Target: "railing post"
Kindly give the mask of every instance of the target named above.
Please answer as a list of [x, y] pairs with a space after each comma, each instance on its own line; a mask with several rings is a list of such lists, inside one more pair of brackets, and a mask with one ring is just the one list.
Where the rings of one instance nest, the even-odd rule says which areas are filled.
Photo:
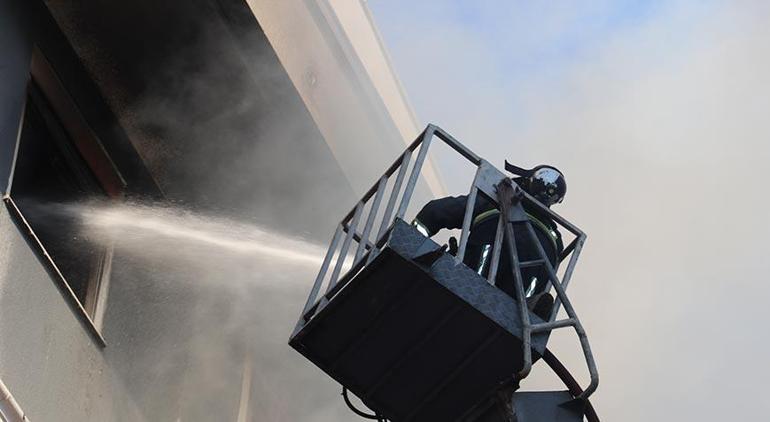
[[505, 227], [506, 217], [502, 212], [500, 212], [494, 241], [492, 259], [489, 272], [487, 279], [490, 284], [494, 285], [496, 282], [496, 277], [498, 270], [501, 254], [503, 247], [502, 243], [503, 233]]
[[[363, 209], [363, 202], [359, 202], [356, 207], [352, 219], [347, 228], [346, 236], [344, 240], [337, 260], [327, 288], [327, 292], [331, 291], [339, 277], [339, 275], [346, 259], [349, 247], [361, 216]], [[344, 222], [341, 224], [344, 226]]]
[[297, 324], [297, 328], [307, 320], [307, 314], [315, 302], [322, 285], [332, 259], [336, 251], [338, 242], [342, 232], [343, 227], [340, 223], [335, 231], [321, 267], [314, 282], [313, 286], [300, 316], [300, 318]]
[[478, 167], [474, 177], [474, 179], [467, 197], [466, 205], [461, 232], [461, 237], [457, 255], [458, 261], [462, 262], [464, 259], [466, 249], [469, 236], [470, 228], [473, 217], [478, 190], [477, 183], [482, 168]]
[[376, 244], [385, 233], [391, 224], [391, 217], [403, 183], [407, 168], [410, 162], [412, 151], [411, 149], [407, 149], [402, 156], [399, 171], [393, 186], [383, 217], [382, 222], [378, 231], [376, 239], [374, 243]]
[[433, 135], [435, 129], [432, 126], [424, 132], [420, 148], [406, 187], [396, 216], [403, 219], [410, 201], [420, 173], [423, 164], [426, 158], [427, 154]]
[[[365, 224], [358, 247], [356, 251], [353, 263], [355, 265], [361, 257], [368, 242], [370, 232], [379, 209], [380, 203], [382, 199], [387, 181], [387, 177], [383, 176], [379, 181], [376, 193]], [[373, 251], [369, 253], [375, 253]]]

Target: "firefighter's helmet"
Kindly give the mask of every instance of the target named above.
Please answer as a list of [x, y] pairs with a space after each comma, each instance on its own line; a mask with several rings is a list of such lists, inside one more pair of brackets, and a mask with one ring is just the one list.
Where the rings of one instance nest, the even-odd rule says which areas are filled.
[[561, 203], [565, 197], [567, 188], [565, 176], [556, 168], [549, 165], [540, 165], [530, 169], [524, 169], [511, 164], [506, 161], [505, 166], [506, 170], [523, 178], [522, 188], [544, 205], [548, 207], [554, 204]]

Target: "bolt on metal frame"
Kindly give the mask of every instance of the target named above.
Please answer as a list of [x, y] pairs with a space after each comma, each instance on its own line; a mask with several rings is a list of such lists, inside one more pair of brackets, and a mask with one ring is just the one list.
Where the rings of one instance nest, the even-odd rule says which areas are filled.
[[[530, 373], [532, 365], [531, 334], [567, 327], [573, 327], [579, 339], [590, 375], [590, 384], [579, 397], [586, 399], [597, 389], [599, 380], [597, 367], [584, 329], [566, 293], [567, 288], [587, 236], [577, 227], [510, 182], [510, 178], [463, 145], [442, 129], [434, 125], [429, 126], [417, 137], [345, 216], [338, 225], [292, 336], [317, 314], [358, 272], [375, 258], [386, 241], [395, 220], [404, 218], [433, 138], [438, 138], [478, 168], [469, 192], [456, 259], [461, 263], [464, 259], [473, 218], [473, 210], [479, 192], [497, 206], [500, 211], [487, 281], [494, 286], [504, 242], [509, 252], [517, 295], [516, 300], [521, 312], [524, 364], [518, 376], [521, 380]], [[556, 269], [549, 261], [530, 221], [522, 211], [520, 203], [525, 203], [548, 215], [559, 226], [576, 236], [559, 257], [559, 263], [570, 257], [562, 280], [557, 276]], [[521, 268], [543, 265], [549, 277], [547, 285], [556, 291], [556, 297], [548, 321], [537, 324], [532, 323], [525, 299]], [[519, 262], [514, 234], [515, 226], [525, 231], [536, 246], [540, 258], [532, 261]], [[375, 237], [371, 239], [383, 199], [394, 174], [396, 174]], [[560, 320], [556, 319], [562, 304], [568, 317]], [[406, 174], [415, 150], [417, 155], [408, 178]], [[352, 242], [357, 243], [352, 261], [349, 254]], [[515, 198], [512, 203], [508, 200], [500, 201], [502, 197]], [[363, 230], [358, 232], [361, 220], [365, 221]], [[318, 297], [325, 282], [326, 292]], [[506, 196], [498, 190], [510, 189]], [[371, 204], [364, 218], [364, 209]], [[408, 182], [401, 193], [405, 178]], [[342, 274], [347, 263], [350, 268]]]

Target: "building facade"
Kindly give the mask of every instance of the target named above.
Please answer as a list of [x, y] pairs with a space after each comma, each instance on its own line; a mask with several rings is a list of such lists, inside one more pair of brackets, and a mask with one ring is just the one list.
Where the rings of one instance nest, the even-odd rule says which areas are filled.
[[[310, 375], [291, 369], [302, 359], [270, 361], [289, 349], [282, 347], [300, 309], [295, 306], [313, 280], [300, 279], [295, 290], [275, 289], [261, 285], [238, 289], [225, 288], [223, 278], [265, 278], [278, 269], [267, 265], [251, 267], [234, 276], [223, 259], [200, 268], [164, 262], [151, 266], [124, 252], [119, 238], [114, 245], [94, 247], [78, 233], [75, 218], [65, 204], [98, 201], [109, 204], [160, 203], [200, 213], [275, 229], [284, 234], [323, 243], [339, 219], [421, 129], [391, 67], [363, 0], [279, 0], [110, 1], [4, 0], [0, 6], [0, 78], [0, 184], [4, 205], [0, 209], [0, 379], [30, 421], [70, 421], [305, 420], [315, 407], [337, 392], [313, 385], [305, 392], [291, 391], [294, 386], [311, 386]], [[428, 161], [417, 194], [424, 197], [443, 194], [440, 176]], [[2, 413], [11, 412], [3, 400]], [[268, 303], [288, 304], [273, 309]], [[284, 273], [275, 280], [291, 279]]]

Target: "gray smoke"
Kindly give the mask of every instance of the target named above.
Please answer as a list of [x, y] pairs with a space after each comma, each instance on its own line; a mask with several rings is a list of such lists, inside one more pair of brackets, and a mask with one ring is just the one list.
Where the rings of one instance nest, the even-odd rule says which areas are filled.
[[[229, 7], [246, 7], [242, 2], [194, 1], [182, 6], [178, 3], [47, 0], [47, 4], [93, 77], [126, 133], [169, 201], [164, 205], [81, 208], [88, 233], [103, 241], [110, 234], [115, 250], [104, 330], [107, 361], [149, 421], [191, 421], [236, 420], [248, 401], [247, 421], [355, 421], [339, 397], [339, 386], [286, 345], [310, 289], [324, 251], [316, 245], [325, 241], [353, 201], [353, 192], [309, 114], [255, 22], [233, 22]], [[375, 167], [384, 169], [392, 157], [376, 157]]]
[[[569, 180], [569, 195], [557, 211], [585, 229], [590, 237], [569, 291], [592, 341], [603, 379], [594, 401], [604, 419], [614, 421], [678, 420], [757, 420], [770, 411], [762, 383], [770, 374], [765, 361], [770, 345], [763, 323], [769, 316], [765, 302], [768, 297], [766, 243], [770, 228], [766, 218], [770, 123], [766, 113], [770, 108], [770, 13], [767, 2], [665, 2], [615, 30], [593, 33], [603, 22], [608, 3], [544, 5], [482, 1], [468, 9], [433, 0], [412, 8], [412, 2], [371, 2], [400, 73], [422, 117], [438, 122], [483, 156], [499, 164], [504, 157], [525, 166], [549, 161], [564, 170]], [[559, 334], [552, 345], [569, 367], [584, 375], [582, 358], [571, 333]], [[525, 388], [558, 388], [558, 380], [544, 376], [545, 368], [537, 368]], [[468, 183], [447, 173], [449, 186], [461, 192]], [[417, 62], [433, 64], [429, 69], [412, 65]]]
[[324, 253], [324, 248], [314, 242], [244, 223], [169, 206], [140, 204], [81, 204], [50, 207], [78, 217], [82, 229], [81, 234], [100, 246], [114, 248], [114, 257], [110, 295], [120, 299], [108, 302], [105, 332], [109, 346], [107, 352], [123, 365], [128, 386], [145, 409], [150, 421], [152, 412], [181, 420], [249, 420], [282, 421], [303, 420], [324, 421], [351, 418], [338, 401], [338, 387], [287, 346], [288, 335], [292, 330]]

